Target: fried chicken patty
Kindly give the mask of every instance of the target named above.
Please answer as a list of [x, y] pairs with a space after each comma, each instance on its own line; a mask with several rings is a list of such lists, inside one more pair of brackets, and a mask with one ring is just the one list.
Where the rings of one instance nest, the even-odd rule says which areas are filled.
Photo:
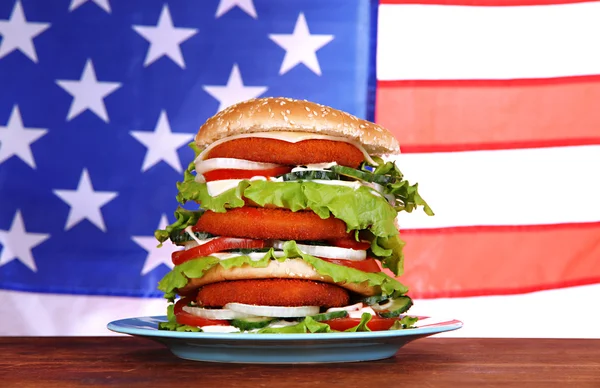
[[272, 209], [249, 207], [244, 207], [227, 210], [223, 213], [207, 211], [201, 216], [193, 230], [207, 232], [217, 236], [242, 237], [258, 239], [307, 240], [326, 240], [349, 237], [346, 231], [346, 224], [342, 221], [333, 217], [323, 219], [311, 211], [302, 211], [294, 212], [283, 209]]
[[300, 165], [335, 162], [340, 165], [356, 168], [364, 161], [364, 155], [358, 148], [351, 144], [343, 142], [327, 140], [306, 140], [295, 143], [274, 139], [251, 137], [231, 140], [218, 145], [208, 153], [207, 158], [234, 158], [266, 163], [274, 163], [288, 165]]
[[307, 306], [338, 307], [349, 305], [349, 295], [346, 290], [335, 285], [313, 281], [296, 279], [254, 279], [250, 280], [227, 281], [206, 285], [200, 289], [197, 296], [197, 302], [201, 305], [207, 307], [221, 307], [230, 302], [259, 305], [282, 306]]

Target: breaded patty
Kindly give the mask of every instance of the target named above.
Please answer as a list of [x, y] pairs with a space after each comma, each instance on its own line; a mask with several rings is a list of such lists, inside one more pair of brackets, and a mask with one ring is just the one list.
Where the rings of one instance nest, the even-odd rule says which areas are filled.
[[273, 139], [249, 137], [227, 141], [217, 146], [208, 153], [207, 158], [234, 158], [266, 163], [274, 163], [286, 165], [300, 165], [335, 162], [340, 165], [356, 168], [364, 161], [364, 155], [358, 148], [351, 144], [343, 142], [327, 140], [307, 140], [294, 143]]
[[228, 210], [222, 213], [207, 211], [201, 216], [193, 230], [207, 232], [218, 236], [243, 237], [268, 240], [272, 239], [293, 240], [326, 240], [349, 237], [346, 231], [346, 224], [342, 221], [333, 217], [323, 219], [311, 211], [302, 211], [294, 212], [284, 209], [271, 209], [251, 207], [243, 207]]
[[200, 289], [197, 298], [199, 304], [206, 307], [221, 307], [230, 302], [259, 305], [282, 306], [309, 306], [336, 307], [348, 305], [350, 296], [346, 290], [335, 285], [313, 281], [294, 279], [254, 279], [250, 280], [227, 281], [206, 285]]

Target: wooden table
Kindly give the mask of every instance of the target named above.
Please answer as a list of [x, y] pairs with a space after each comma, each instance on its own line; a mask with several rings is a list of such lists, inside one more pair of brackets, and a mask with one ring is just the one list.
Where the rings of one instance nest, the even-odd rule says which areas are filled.
[[339, 364], [303, 365], [256, 365], [222, 364], [187, 361], [174, 357], [164, 346], [148, 340], [129, 337], [102, 337], [30, 338], [0, 337], [0, 387], [103, 387], [107, 386], [134, 387], [188, 387], [192, 386], [215, 387], [284, 387], [288, 388], [321, 386], [390, 388], [395, 387], [553, 387], [600, 387], [600, 340], [564, 339], [476, 339], [424, 338], [408, 344], [393, 358], [374, 362]]

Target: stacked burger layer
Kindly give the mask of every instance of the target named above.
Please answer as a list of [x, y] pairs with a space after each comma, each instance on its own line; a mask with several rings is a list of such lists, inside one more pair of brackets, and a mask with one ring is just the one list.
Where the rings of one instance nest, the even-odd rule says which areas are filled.
[[338, 110], [310, 102], [283, 98], [265, 98], [246, 101], [227, 108], [211, 118], [201, 127], [192, 146], [196, 152], [196, 157], [177, 186], [179, 203], [197, 202], [198, 210], [176, 209], [176, 222], [154, 234], [161, 243], [168, 239], [184, 248], [172, 252], [173, 269], [158, 283], [169, 302], [168, 320], [158, 327], [164, 330], [277, 333], [350, 331], [404, 329], [412, 327], [416, 319], [405, 314], [412, 305], [407, 287], [381, 270], [386, 268], [397, 276], [403, 273], [403, 245], [395, 221], [399, 211], [410, 212], [420, 205], [428, 215], [434, 214], [418, 193], [417, 186], [408, 184], [394, 163], [383, 161], [380, 156], [399, 153], [398, 141], [386, 129]]

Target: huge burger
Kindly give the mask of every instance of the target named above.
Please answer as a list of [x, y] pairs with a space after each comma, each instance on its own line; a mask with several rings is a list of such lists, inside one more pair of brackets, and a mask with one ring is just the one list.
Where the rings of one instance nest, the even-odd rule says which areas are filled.
[[412, 303], [407, 287], [383, 270], [398, 276], [403, 272], [403, 244], [395, 221], [399, 211], [410, 212], [420, 205], [431, 216], [431, 210], [418, 193], [416, 184], [410, 186], [394, 162], [386, 162], [380, 157], [399, 153], [399, 143], [387, 129], [341, 111], [314, 103], [286, 98], [263, 98], [241, 102], [218, 113], [203, 124], [191, 145], [197, 155], [185, 173], [183, 181], [177, 183], [177, 199], [182, 205], [193, 204], [192, 210], [180, 206], [175, 212], [176, 222], [154, 234], [161, 244], [169, 239], [181, 248], [172, 252], [173, 269], [158, 283], [169, 302], [167, 320], [158, 326], [164, 330], [279, 333], [386, 330], [410, 328], [417, 319], [406, 314]]

